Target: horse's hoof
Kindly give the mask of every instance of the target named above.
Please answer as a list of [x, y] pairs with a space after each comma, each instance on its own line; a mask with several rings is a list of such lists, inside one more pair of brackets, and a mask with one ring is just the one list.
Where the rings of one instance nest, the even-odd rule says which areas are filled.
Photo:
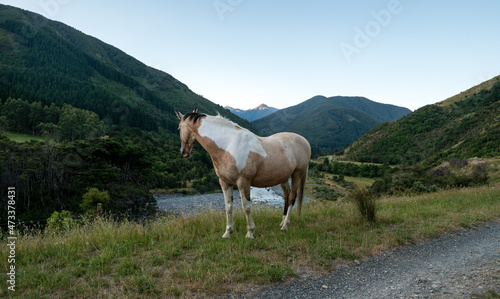
[[226, 231], [222, 237], [222, 238], [226, 239], [230, 239], [231, 235], [230, 237], [230, 232]]
[[246, 238], [250, 239], [255, 240], [255, 238], [252, 232], [247, 232], [246, 237]]

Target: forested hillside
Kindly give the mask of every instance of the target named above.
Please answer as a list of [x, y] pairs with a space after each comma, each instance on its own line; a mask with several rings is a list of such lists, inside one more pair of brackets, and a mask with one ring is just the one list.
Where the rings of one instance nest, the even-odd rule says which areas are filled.
[[256, 128], [268, 135], [284, 131], [294, 132], [302, 135], [308, 139], [315, 153], [326, 152], [330, 153], [349, 144], [371, 129], [383, 122], [397, 119], [411, 112], [409, 109], [390, 105], [377, 103], [361, 97], [334, 97], [328, 98], [321, 96], [316, 96], [300, 104], [276, 112], [270, 115], [252, 122]]
[[125, 127], [134, 127], [149, 131], [165, 130], [176, 133], [177, 123], [173, 108], [183, 111], [190, 111], [197, 105], [201, 111], [211, 114], [218, 112], [244, 126], [253, 129], [249, 123], [228, 112], [221, 106], [215, 104], [191, 91], [188, 87], [168, 74], [149, 67], [118, 49], [61, 23], [52, 21], [31, 12], [0, 4], [0, 99], [18, 98], [31, 102], [37, 102], [49, 106], [53, 103], [60, 107], [65, 104], [95, 112], [105, 123]]
[[465, 91], [463, 96], [432, 105], [423, 107], [395, 122], [382, 124], [360, 138], [345, 150], [345, 155], [350, 159], [359, 161], [410, 165], [426, 161], [430, 163], [447, 160], [451, 158], [489, 157], [500, 155], [500, 75], [484, 84], [482, 90], [474, 88], [474, 92]]

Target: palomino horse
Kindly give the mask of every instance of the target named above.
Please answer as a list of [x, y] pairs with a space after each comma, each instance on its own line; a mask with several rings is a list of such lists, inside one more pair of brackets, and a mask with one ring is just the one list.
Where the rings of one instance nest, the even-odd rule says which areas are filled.
[[[247, 238], [254, 239], [255, 226], [251, 216], [250, 193], [250, 186], [261, 187], [269, 187], [280, 184], [284, 194], [285, 205], [283, 219], [280, 225], [282, 230], [287, 230], [287, 226], [290, 222], [291, 210], [298, 194], [298, 218], [300, 216], [308, 167], [311, 153], [310, 145], [304, 137], [293, 133], [280, 133], [267, 137], [260, 137], [230, 121], [220, 116], [213, 116], [197, 113], [196, 107], [194, 111], [183, 115], [175, 109], [177, 115], [180, 121], [179, 128], [181, 143], [181, 153], [183, 157], [189, 157], [194, 144], [197, 140], [210, 155], [224, 195], [226, 212], [227, 224], [223, 238], [229, 238], [233, 230], [233, 185], [237, 186], [240, 192], [243, 210], [247, 221]], [[292, 180], [291, 189], [288, 183], [290, 176]]]

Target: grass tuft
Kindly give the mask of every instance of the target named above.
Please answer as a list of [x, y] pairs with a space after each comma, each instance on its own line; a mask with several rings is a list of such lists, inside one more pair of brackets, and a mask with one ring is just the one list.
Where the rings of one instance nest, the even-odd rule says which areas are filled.
[[371, 192], [366, 188], [360, 188], [358, 187], [351, 191], [348, 197], [349, 199], [353, 200], [357, 207], [363, 219], [366, 219], [368, 222], [373, 223], [375, 222], [376, 210], [376, 195]]

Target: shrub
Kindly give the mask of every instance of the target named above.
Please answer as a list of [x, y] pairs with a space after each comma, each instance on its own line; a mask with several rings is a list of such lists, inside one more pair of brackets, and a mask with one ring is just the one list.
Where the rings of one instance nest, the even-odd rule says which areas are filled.
[[325, 187], [321, 186], [315, 186], [313, 189], [313, 193], [315, 198], [324, 199], [322, 200], [336, 201], [338, 198], [343, 196], [342, 194], [338, 193], [335, 191]]
[[46, 234], [47, 233], [56, 233], [64, 231], [70, 229], [75, 223], [71, 215], [71, 212], [63, 210], [63, 211], [59, 212], [55, 211], [47, 220], [47, 225], [45, 229]]
[[429, 191], [425, 185], [420, 181], [415, 181], [413, 185], [412, 190], [418, 193], [422, 193], [427, 192]]

